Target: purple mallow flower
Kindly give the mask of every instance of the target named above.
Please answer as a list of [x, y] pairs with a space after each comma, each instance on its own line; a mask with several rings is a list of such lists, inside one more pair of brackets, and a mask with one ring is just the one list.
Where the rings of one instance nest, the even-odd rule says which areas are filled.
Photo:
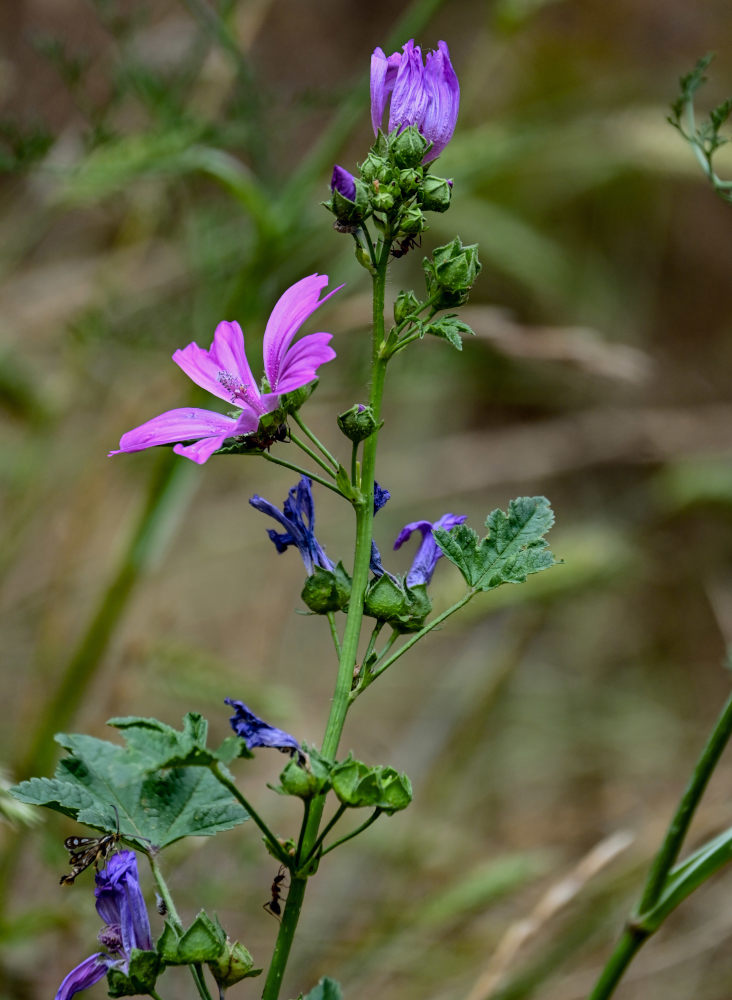
[[267, 532], [279, 553], [284, 553], [289, 546], [295, 546], [299, 551], [309, 576], [313, 574], [315, 565], [330, 571], [335, 568], [314, 535], [315, 517], [314, 506], [311, 488], [311, 480], [303, 475], [297, 485], [291, 488], [280, 512], [275, 505], [258, 495], [254, 495], [249, 501], [253, 507], [277, 520], [285, 530], [283, 534], [269, 528]]
[[458, 80], [450, 60], [448, 47], [444, 41], [438, 42], [438, 50], [427, 52], [424, 65], [420, 48], [411, 40], [403, 47], [403, 51], [387, 57], [381, 48], [376, 48], [371, 58], [371, 114], [374, 133], [378, 134], [387, 104], [390, 98], [388, 132], [414, 125], [432, 145], [425, 157], [425, 163], [434, 160], [444, 149], [453, 135], [458, 114], [460, 91]]
[[174, 353], [173, 360], [198, 385], [241, 410], [238, 416], [226, 416], [214, 411], [190, 407], [167, 411], [123, 435], [118, 450], [109, 453], [135, 452], [158, 445], [175, 444], [174, 451], [202, 465], [229, 438], [250, 434], [257, 430], [260, 418], [278, 407], [281, 396], [314, 381], [318, 367], [337, 356], [329, 344], [332, 334], [321, 332], [304, 336], [293, 346], [291, 342], [306, 319], [343, 285], [319, 299], [320, 293], [328, 284], [328, 276], [313, 274], [295, 283], [278, 300], [267, 322], [263, 342], [264, 368], [269, 391], [261, 392], [247, 361], [242, 330], [238, 323], [225, 321], [218, 324], [211, 347], [205, 351], [194, 342]]
[[433, 574], [438, 560], [443, 554], [433, 537], [433, 530], [438, 529], [449, 530], [466, 520], [466, 515], [456, 515], [447, 512], [437, 522], [419, 521], [409, 523], [401, 530], [394, 544], [394, 550], [398, 549], [415, 531], [419, 531], [423, 537], [406, 578], [407, 585], [411, 587], [421, 584], [429, 584]]
[[247, 748], [251, 750], [257, 747], [271, 747], [292, 755], [296, 753], [300, 756], [302, 752], [298, 741], [291, 735], [275, 727], [271, 726], [255, 715], [242, 701], [226, 698], [224, 702], [234, 708], [235, 714], [230, 717], [230, 723], [235, 733], [245, 740]]
[[356, 184], [354, 176], [344, 168], [338, 165], [334, 165], [331, 183], [331, 191], [336, 192], [353, 203], [356, 199]]
[[127, 974], [133, 949], [152, 950], [150, 925], [139, 883], [136, 858], [134, 851], [123, 851], [110, 858], [105, 868], [95, 875], [96, 909], [106, 924], [97, 937], [111, 954], [99, 952], [86, 959], [66, 976], [57, 992], [55, 1000], [67, 1000], [102, 979], [110, 968], [116, 968]]

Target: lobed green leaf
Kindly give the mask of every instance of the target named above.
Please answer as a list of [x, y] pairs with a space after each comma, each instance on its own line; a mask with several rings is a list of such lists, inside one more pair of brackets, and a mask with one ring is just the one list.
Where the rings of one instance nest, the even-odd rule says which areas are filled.
[[548, 500], [540, 497], [521, 497], [510, 501], [508, 511], [494, 510], [487, 518], [488, 535], [481, 539], [474, 530], [463, 524], [446, 531], [439, 529], [434, 532], [434, 537], [441, 550], [457, 567], [471, 588], [486, 591], [491, 590], [505, 583], [523, 583], [529, 575], [551, 567], [556, 561], [544, 537], [554, 523], [554, 515]]

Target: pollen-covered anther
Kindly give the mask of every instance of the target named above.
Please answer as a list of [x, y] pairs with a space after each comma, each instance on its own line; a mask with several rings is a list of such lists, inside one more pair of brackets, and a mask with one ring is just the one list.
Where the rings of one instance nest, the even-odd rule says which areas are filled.
[[218, 372], [217, 377], [218, 382], [228, 391], [231, 393], [231, 402], [235, 403], [237, 399], [246, 400], [248, 395], [247, 388], [242, 381], [230, 372], [224, 370]]

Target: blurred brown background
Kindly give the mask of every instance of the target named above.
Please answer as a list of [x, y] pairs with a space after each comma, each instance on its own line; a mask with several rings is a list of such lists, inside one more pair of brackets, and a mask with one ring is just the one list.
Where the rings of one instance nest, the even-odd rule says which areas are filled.
[[[15, 0], [0, 9], [0, 422], [3, 755], [9, 780], [54, 768], [48, 732], [82, 729], [107, 738], [110, 715], [154, 714], [175, 725], [187, 709], [205, 713], [217, 738], [227, 733], [227, 694], [308, 742], [321, 739], [335, 670], [326, 624], [294, 614], [304, 573], [295, 553], [278, 557], [248, 496], [283, 500], [293, 477], [257, 459], [215, 458], [201, 469], [163, 452], [105, 458], [124, 430], [189, 399], [189, 386], [169, 355], [192, 340], [207, 346], [219, 319], [239, 319], [254, 359], [267, 313], [291, 281], [317, 270], [349, 285], [307, 329], [330, 329], [337, 352], [305, 414], [318, 433], [345, 458], [333, 416], [365, 396], [369, 284], [321, 207], [334, 160], [352, 169], [371, 143], [367, 74], [371, 49], [415, 36], [427, 48], [446, 38], [463, 88], [459, 127], [438, 168], [455, 181], [453, 209], [424, 235], [424, 251], [454, 236], [480, 244], [484, 268], [464, 316], [478, 334], [459, 355], [443, 342], [421, 343], [391, 365], [378, 477], [393, 497], [377, 521], [377, 539], [388, 566], [403, 571], [412, 553], [389, 551], [404, 522], [449, 511], [468, 514], [473, 525], [517, 494], [546, 493], [558, 513], [551, 545], [565, 564], [525, 584], [487, 596], [404, 659], [354, 706], [341, 747], [411, 774], [416, 803], [332, 855], [311, 887], [285, 993], [294, 996], [326, 973], [342, 981], [348, 1000], [582, 999], [606, 959], [702, 742], [729, 689], [724, 650], [732, 635], [732, 301], [732, 209], [713, 196], [687, 147], [665, 120], [679, 78], [710, 48], [719, 52], [698, 104], [707, 109], [732, 91], [732, 20], [728, 3], [433, 0], [412, 5], [296, 0]], [[73, 824], [49, 813], [35, 828], [1, 826], [5, 999], [50, 997], [67, 971], [94, 949], [98, 923], [87, 882], [67, 892], [56, 888]], [[732, 996], [732, 873], [724, 873], [679, 909], [635, 962], [618, 997], [724, 1000]], [[252, 828], [175, 846], [163, 859], [184, 918], [205, 905], [266, 965], [277, 925], [262, 909], [275, 870]], [[242, 786], [284, 836], [293, 833], [300, 812], [265, 790], [282, 763], [265, 752], [237, 770]], [[691, 833], [692, 845], [732, 823], [731, 764], [723, 760]], [[350, 561], [352, 524], [334, 499], [319, 492], [318, 533], [330, 556]], [[421, 286], [420, 251], [394, 263], [390, 290]], [[439, 608], [461, 593], [456, 571], [440, 564], [431, 590]], [[571, 898], [562, 908], [544, 896], [584, 859]], [[189, 982], [161, 980], [163, 996], [189, 996]], [[259, 996], [255, 979], [234, 988], [237, 996]]]

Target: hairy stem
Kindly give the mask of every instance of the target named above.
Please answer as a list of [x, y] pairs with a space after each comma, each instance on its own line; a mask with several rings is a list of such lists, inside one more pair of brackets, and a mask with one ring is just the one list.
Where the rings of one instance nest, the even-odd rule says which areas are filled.
[[261, 457], [273, 463], [289, 469], [318, 483], [340, 496], [342, 495], [339, 489], [334, 485], [318, 475], [299, 466], [298, 465], [276, 457], [266, 452], [262, 452]]
[[243, 807], [255, 824], [259, 827], [275, 856], [283, 864], [289, 868], [292, 862], [290, 857], [285, 853], [276, 837], [243, 795], [239, 791], [235, 783], [222, 772], [219, 763], [216, 761], [208, 766], [214, 776], [232, 795]]
[[[321, 751], [326, 758], [335, 759], [349, 705], [363, 617], [363, 602], [369, 574], [373, 520], [375, 467], [378, 436], [378, 429], [364, 442], [360, 489], [360, 497], [354, 503], [356, 518], [356, 538], [351, 595], [345, 630], [342, 641], [336, 685]], [[383, 394], [387, 361], [382, 355], [384, 339], [384, 298], [390, 242], [387, 238], [381, 245], [373, 280], [373, 318], [371, 384], [369, 403], [378, 423]], [[285, 970], [304, 899], [306, 879], [293, 876], [275, 948], [262, 995], [262, 1000], [278, 1000]], [[303, 856], [308, 857], [317, 841], [325, 800], [323, 795], [313, 801], [302, 841]]]
[[322, 442], [317, 437], [304, 422], [299, 412], [295, 412], [292, 416], [292, 418], [311, 441], [336, 470], [339, 468], [339, 463]]

